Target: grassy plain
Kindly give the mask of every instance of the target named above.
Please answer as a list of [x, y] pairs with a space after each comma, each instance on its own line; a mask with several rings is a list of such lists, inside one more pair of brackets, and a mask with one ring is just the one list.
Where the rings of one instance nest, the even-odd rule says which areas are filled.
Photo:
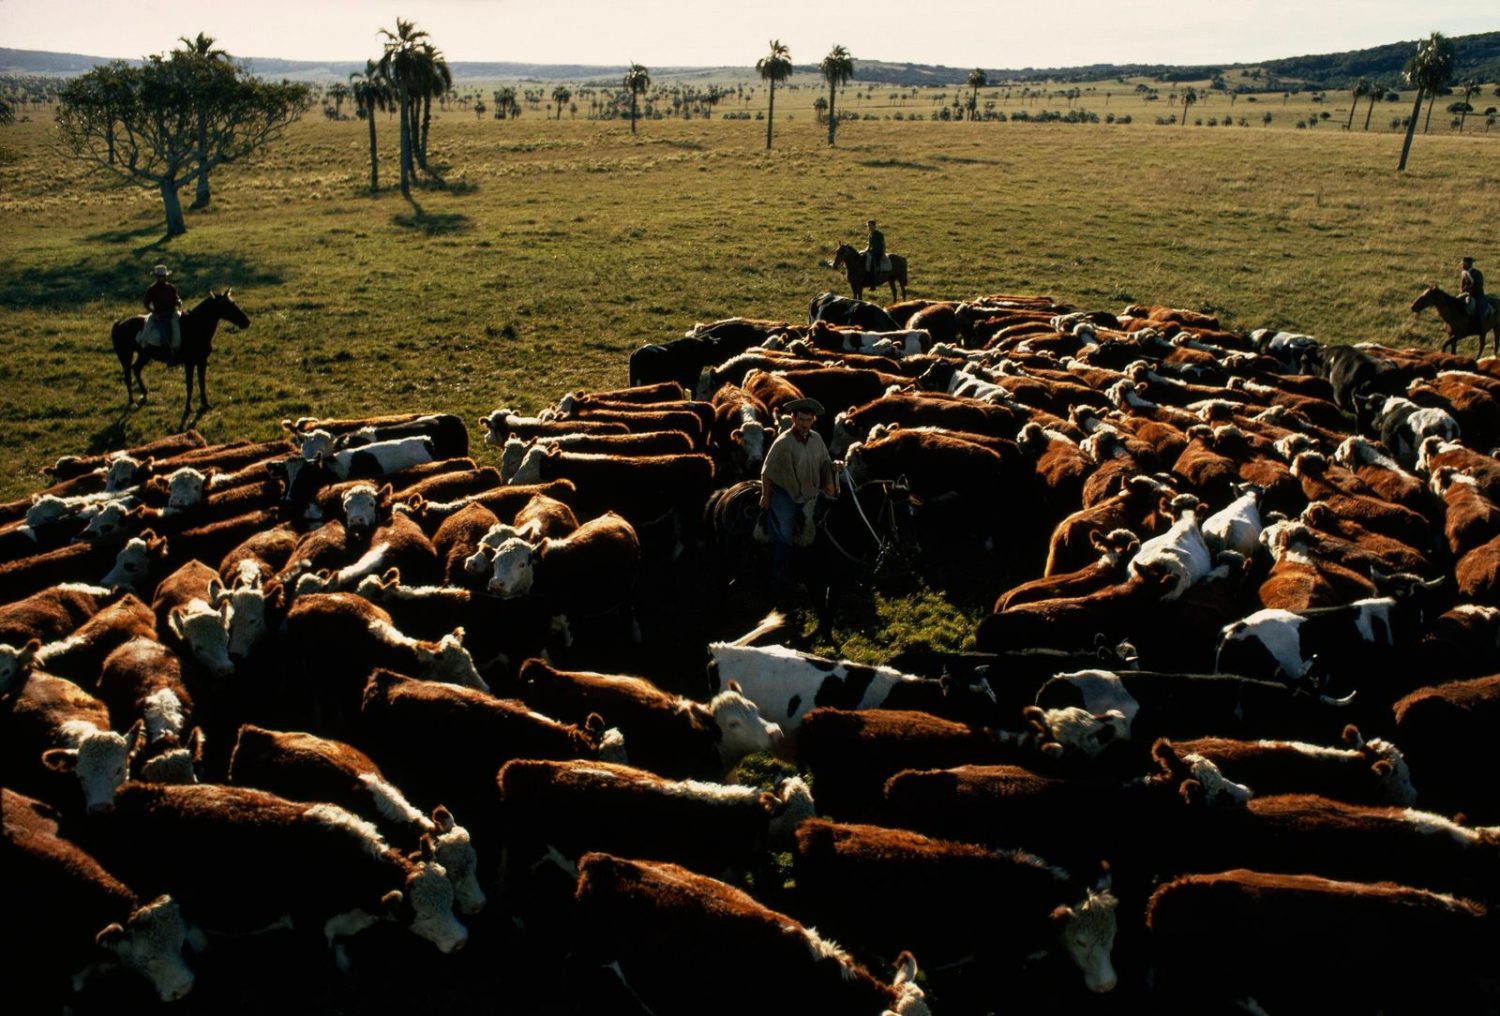
[[[434, 118], [431, 149], [444, 183], [420, 186], [408, 204], [395, 189], [394, 120], [379, 118], [382, 191], [371, 197], [365, 123], [310, 117], [255, 162], [215, 173], [212, 209], [190, 214], [187, 235], [163, 242], [160, 200], [153, 191], [120, 187], [60, 154], [45, 110], [0, 132], [0, 307], [5, 315], [0, 362], [0, 496], [15, 497], [38, 486], [37, 468], [61, 454], [135, 443], [176, 427], [183, 393], [177, 376], [149, 366], [152, 402], [130, 414], [108, 338], [109, 322], [135, 310], [152, 264], [165, 260], [190, 306], [212, 289], [232, 287], [253, 328], [218, 338], [208, 380], [214, 408], [193, 422], [211, 440], [272, 436], [283, 416], [435, 409], [472, 416], [503, 405], [533, 411], [572, 388], [622, 385], [630, 349], [677, 335], [694, 322], [744, 314], [802, 321], [809, 296], [842, 284], [822, 263], [839, 239], [861, 240], [865, 217], [881, 219], [891, 248], [909, 257], [913, 296], [967, 297], [984, 292], [1042, 292], [1088, 308], [1157, 301], [1212, 311], [1235, 327], [1284, 326], [1336, 341], [1435, 342], [1440, 326], [1405, 309], [1425, 280], [1451, 281], [1460, 252], [1494, 267], [1493, 209], [1500, 207], [1500, 132], [1483, 133], [1480, 117], [1460, 136], [1443, 124], [1415, 141], [1410, 172], [1397, 176], [1398, 133], [1339, 129], [1347, 108], [1315, 130], [1284, 129], [1280, 94], [1262, 99], [1278, 116], [1273, 128], [1155, 126], [1144, 112], [1167, 112], [1122, 91], [1108, 108], [1135, 112], [1132, 125], [864, 120], [842, 124], [837, 148], [827, 148], [809, 105], [820, 91], [810, 86], [779, 94], [775, 151], [765, 152], [763, 120], [644, 120], [633, 137], [625, 121], [547, 120], [537, 111], [504, 123], [455, 108]], [[895, 110], [884, 87], [847, 105], [882, 118]], [[908, 113], [939, 108], [925, 93], [905, 102]], [[1230, 111], [1218, 95], [1191, 117]], [[1375, 127], [1397, 104], [1377, 106]]]

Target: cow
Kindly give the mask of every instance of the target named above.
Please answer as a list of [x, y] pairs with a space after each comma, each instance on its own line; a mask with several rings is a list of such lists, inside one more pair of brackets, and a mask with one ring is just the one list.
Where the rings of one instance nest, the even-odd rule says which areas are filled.
[[538, 493], [571, 505], [577, 498], [577, 486], [570, 480], [562, 479], [536, 485], [501, 485], [449, 502], [431, 502], [419, 496], [413, 497], [404, 505], [395, 505], [392, 509], [412, 516], [426, 532], [436, 535], [436, 531], [443, 521], [470, 504], [478, 504], [501, 519], [511, 519]]
[[1210, 551], [1216, 553], [1225, 550], [1235, 551], [1248, 559], [1255, 555], [1259, 547], [1263, 525], [1260, 511], [1261, 489], [1253, 484], [1236, 485], [1237, 498], [1202, 522], [1201, 531]]
[[1466, 600], [1500, 606], [1500, 534], [1486, 542], [1468, 551], [1457, 563], [1455, 570], [1456, 585], [1459, 592]]
[[731, 475], [747, 478], [757, 477], [766, 452], [777, 433], [768, 409], [761, 401], [737, 386], [724, 386], [711, 397], [716, 413], [710, 443]]
[[496, 777], [513, 870], [520, 871], [541, 853], [571, 863], [590, 850], [606, 850], [637, 858], [673, 862], [709, 875], [753, 866], [765, 850], [789, 850], [796, 825], [814, 815], [814, 801], [805, 783], [796, 776], [783, 780], [774, 792], [751, 787], [690, 780], [673, 780], [639, 768], [597, 761], [515, 759], [502, 765]]
[[1455, 560], [1460, 559], [1469, 551], [1484, 543], [1500, 530], [1500, 507], [1483, 493], [1475, 479], [1449, 466], [1439, 466], [1432, 474], [1430, 481], [1432, 492], [1444, 502], [1444, 533], [1449, 549]]
[[178, 786], [131, 783], [122, 788], [113, 811], [92, 818], [80, 832], [81, 843], [131, 884], [142, 887], [171, 886], [184, 907], [204, 929], [234, 933], [253, 932], [285, 920], [320, 927], [331, 948], [338, 938], [355, 934], [390, 914], [446, 954], [465, 946], [469, 932], [453, 915], [454, 892], [443, 867], [431, 858], [430, 842], [410, 860], [389, 845], [372, 824], [335, 804], [296, 802], [256, 789], [221, 785]]
[[[1186, 1011], [1214, 1010], [1251, 999], [1259, 1011], [1422, 1011], [1431, 1005], [1434, 987], [1440, 985], [1445, 1003], [1470, 1012], [1490, 1008], [1495, 1001], [1486, 984], [1496, 942], [1492, 915], [1479, 903], [1403, 886], [1336, 880], [1308, 874], [1273, 874], [1237, 869], [1174, 879], [1154, 891], [1146, 910], [1156, 982], [1162, 1004]], [[1205, 962], [1205, 950], [1221, 961]]]
[[64, 838], [29, 825], [18, 813], [26, 808], [25, 799], [5, 789], [4, 828], [6, 879], [4, 896], [6, 916], [24, 931], [7, 945], [7, 986], [16, 999], [35, 1004], [64, 997], [65, 978], [71, 978], [75, 991], [100, 965], [93, 961], [106, 955], [149, 981], [163, 1003], [181, 999], [191, 991], [195, 977], [182, 958], [187, 929], [177, 902], [166, 894], [153, 899], [139, 893], [106, 870], [91, 854]]
[[886, 311], [877, 305], [837, 295], [831, 292], [822, 292], [811, 300], [809, 307], [809, 323], [823, 321], [833, 325], [855, 326], [872, 331], [896, 331], [901, 328]]
[[143, 595], [154, 582], [152, 575], [159, 570], [167, 551], [167, 541], [151, 530], [144, 530], [121, 545], [113, 541], [76, 543], [0, 564], [0, 602], [11, 603], [58, 584], [85, 582]]
[[1054, 675], [1039, 687], [1031, 714], [1055, 738], [1062, 751], [1077, 751], [1091, 757], [1128, 742], [1136, 748], [1127, 755], [1142, 758], [1157, 737], [1178, 738], [1202, 736], [1212, 732], [1244, 737], [1325, 739], [1345, 727], [1339, 710], [1349, 703], [1303, 687], [1227, 674], [1162, 673], [1147, 671], [1114, 672], [1096, 669]]
[[1449, 681], [1413, 691], [1394, 703], [1395, 736], [1399, 739], [1427, 807], [1465, 814], [1486, 822], [1500, 823], [1500, 785], [1493, 779], [1494, 755], [1490, 733], [1500, 716], [1500, 672], [1485, 676]]
[[706, 455], [613, 456], [563, 452], [538, 445], [528, 451], [511, 484], [537, 484], [560, 478], [572, 479], [581, 491], [574, 507], [589, 514], [615, 511], [637, 529], [670, 519], [675, 511], [679, 518], [695, 519], [712, 487], [714, 474], [713, 460]]
[[512, 436], [524, 440], [537, 437], [577, 434], [608, 435], [622, 435], [630, 433], [622, 423], [585, 420], [560, 420], [518, 416], [511, 410], [501, 408], [477, 420], [485, 431], [484, 444], [492, 446], [503, 446]]
[[505, 598], [533, 595], [550, 604], [554, 613], [567, 615], [575, 620], [591, 617], [619, 609], [627, 614], [635, 641], [640, 639], [633, 614], [633, 593], [640, 562], [640, 543], [632, 525], [619, 515], [609, 512], [584, 524], [568, 536], [530, 541], [520, 535], [510, 536], [494, 548], [482, 547], [480, 552], [491, 559], [492, 571], [486, 587], [491, 594]]
[[379, 768], [367, 755], [350, 745], [306, 733], [272, 731], [247, 723], [240, 726], [225, 782], [265, 790], [291, 800], [336, 804], [373, 823], [402, 850], [418, 849], [423, 836], [431, 840], [435, 859], [452, 883], [458, 909], [466, 915], [482, 911], [487, 899], [477, 880], [477, 861], [467, 829], [457, 824], [450, 810], [438, 804], [428, 817], [411, 805], [399, 788], [388, 782]]
[[1358, 428], [1368, 436], [1378, 438], [1402, 466], [1408, 469], [1415, 467], [1420, 446], [1425, 439], [1433, 436], [1449, 442], [1460, 439], [1459, 423], [1443, 409], [1422, 407], [1403, 397], [1372, 393], [1356, 397], [1356, 421]]
[[306, 676], [306, 692], [330, 723], [354, 720], [365, 679], [377, 667], [389, 667], [399, 672], [488, 692], [488, 687], [463, 644], [465, 631], [459, 627], [435, 642], [409, 637], [396, 628], [387, 612], [354, 593], [334, 592], [299, 596], [287, 612], [283, 645]]
[[1171, 518], [1160, 509], [1164, 499], [1169, 503], [1176, 492], [1156, 478], [1140, 475], [1128, 479], [1118, 493], [1090, 507], [1073, 511], [1055, 526], [1049, 539], [1048, 555], [1043, 572], [1044, 577], [1073, 571], [1085, 566], [1098, 551], [1093, 536], [1124, 528], [1138, 536], [1154, 534], [1171, 526]]
[[781, 994], [806, 1011], [835, 1016], [889, 1012], [899, 1016], [925, 1016], [929, 1011], [922, 991], [915, 982], [917, 963], [907, 951], [898, 958], [896, 977], [890, 985], [880, 982], [839, 948], [791, 918], [767, 908], [741, 890], [673, 864], [622, 859], [605, 853], [588, 853], [579, 860], [576, 893], [581, 952], [587, 959], [611, 966], [637, 1004], [663, 1016], [702, 1013], [705, 998], [712, 998], [714, 1012], [727, 1016], [764, 1012], [766, 1000], [755, 992], [723, 992], [724, 978], [738, 971], [773, 971]]
[[108, 708], [114, 723], [122, 725], [139, 721], [144, 725], [145, 746], [148, 753], [154, 753], [169, 739], [173, 746], [187, 741], [194, 708], [193, 697], [183, 680], [181, 663], [176, 655], [153, 638], [137, 637], [119, 645], [104, 661], [95, 691]]
[[720, 356], [717, 340], [705, 336], [689, 335], [663, 343], [652, 343], [637, 348], [630, 355], [628, 365], [628, 378], [630, 386], [642, 386], [667, 382], [674, 383], [689, 391], [693, 389], [702, 371]]
[[[92, 814], [112, 808], [117, 790], [125, 780], [133, 755], [139, 750], [144, 726], [138, 721], [124, 736], [111, 730], [111, 716], [105, 703], [70, 681], [33, 670], [14, 697], [0, 722], [0, 743], [5, 754], [7, 778], [13, 787], [24, 791], [33, 788], [49, 801], [60, 804], [61, 779], [47, 774], [72, 774], [82, 794], [82, 807]], [[69, 801], [76, 801], [77, 790], [68, 793]]]
[[1214, 736], [1160, 742], [1152, 748], [1155, 755], [1169, 751], [1184, 759], [1195, 755], [1213, 762], [1227, 778], [1242, 784], [1261, 796], [1291, 793], [1312, 793], [1350, 803], [1413, 806], [1418, 799], [1404, 755], [1394, 744], [1376, 737], [1366, 741], [1355, 726], [1348, 724], [1343, 731], [1344, 748], [1286, 740], [1243, 740]]
[[460, 458], [469, 455], [468, 433], [461, 418], [450, 414], [419, 414], [410, 413], [362, 419], [329, 419], [306, 417], [294, 421], [284, 420], [280, 424], [291, 440], [302, 442], [311, 433], [321, 430], [332, 434], [336, 448], [340, 450], [363, 447], [379, 442], [424, 436], [432, 439], [434, 459]]
[[1374, 495], [1353, 473], [1329, 462], [1321, 453], [1301, 452], [1292, 459], [1291, 473], [1300, 480], [1307, 501], [1322, 500], [1336, 514], [1415, 548], [1428, 547], [1431, 540], [1431, 525], [1422, 514]]
[[[182, 566], [157, 585], [152, 604], [158, 626], [169, 632], [197, 664], [216, 677], [225, 677], [234, 672], [235, 664], [228, 654], [231, 631], [234, 622], [229, 594], [216, 570], [194, 559]], [[263, 610], [259, 618], [245, 617], [241, 624], [257, 624], [262, 635], [266, 629]], [[241, 644], [245, 645], [246, 635], [241, 635]]]
[[1403, 466], [1388, 455], [1378, 445], [1358, 436], [1347, 439], [1339, 445], [1334, 454], [1335, 461], [1349, 470], [1375, 494], [1387, 500], [1419, 512], [1427, 512], [1431, 507], [1431, 499], [1422, 479], [1412, 474], [1407, 466]]
[[1500, 465], [1493, 456], [1472, 450], [1458, 442], [1446, 442], [1434, 437], [1423, 441], [1419, 451], [1417, 470], [1430, 476], [1441, 466], [1450, 466], [1473, 479], [1481, 492], [1492, 501], [1500, 504]]
[[[418, 524], [405, 514], [393, 512], [387, 521], [371, 532], [362, 526], [357, 530], [346, 525], [349, 542], [362, 551], [357, 558], [343, 567], [328, 573], [303, 574], [296, 580], [295, 591], [298, 596], [308, 592], [352, 590], [367, 576], [383, 574], [393, 568], [408, 576], [413, 585], [436, 581], [442, 576], [442, 566], [435, 549]], [[359, 533], [367, 534], [367, 543], [359, 544]], [[356, 497], [368, 491], [355, 490], [350, 495]]]
[[1089, 991], [1110, 992], [1118, 981], [1111, 959], [1118, 903], [1109, 890], [1107, 877], [1090, 884], [1025, 851], [990, 849], [979, 845], [940, 840], [909, 831], [815, 819], [798, 826], [793, 856], [797, 908], [819, 927], [890, 956], [909, 946], [942, 963], [974, 955], [982, 964], [1016, 966], [1038, 955], [1059, 951], [1078, 968]]
[[994, 694], [982, 677], [969, 683], [920, 678], [888, 667], [821, 658], [781, 645], [756, 647], [748, 644], [779, 616], [771, 615], [755, 631], [733, 642], [710, 642], [710, 689], [715, 692], [735, 686], [756, 705], [763, 717], [779, 724], [787, 736], [794, 736], [805, 714], [819, 705], [847, 709], [917, 709], [984, 727], [998, 721]]
[[556, 670], [541, 659], [530, 659], [520, 666], [515, 694], [538, 711], [566, 722], [583, 722], [594, 711], [608, 717], [631, 744], [631, 764], [669, 778], [720, 778], [746, 756], [758, 752], [784, 753], [785, 748], [782, 727], [761, 717], [754, 703], [731, 685], [704, 704], [662, 691], [644, 678], [622, 675]]
[[996, 613], [1024, 603], [1060, 597], [1082, 596], [1125, 580], [1125, 565], [1141, 543], [1138, 537], [1128, 529], [1116, 529], [1107, 533], [1097, 530], [1089, 532], [1090, 542], [1100, 556], [1093, 564], [1078, 570], [1061, 574], [1051, 574], [1016, 585], [1000, 595], [992, 609]]
[[1143, 624], [1160, 605], [1165, 592], [1176, 586], [1179, 577], [1163, 569], [1136, 572], [1121, 582], [1081, 596], [1057, 598], [1021, 604], [1004, 611], [983, 616], [976, 630], [976, 648], [983, 652], [1006, 652], [1025, 648], [1078, 649], [1092, 646], [1100, 634], [1111, 643], [1126, 639]]
[[32, 656], [31, 665], [54, 675], [68, 678], [83, 687], [92, 688], [100, 676], [105, 659], [119, 646], [137, 637], [156, 639], [153, 613], [142, 601], [129, 593], [103, 608], [73, 632], [61, 640], [39, 647]]
[[1002, 436], [1012, 436], [1023, 421], [1022, 415], [1013, 409], [967, 399], [920, 393], [898, 392], [887, 394], [835, 415], [830, 450], [833, 455], [844, 455], [852, 442], [865, 440], [871, 427], [881, 423], [910, 426], [930, 426]]
[[112, 591], [104, 587], [80, 583], [61, 583], [14, 602], [0, 605], [0, 644], [22, 645], [34, 637], [44, 643], [62, 639], [74, 631], [114, 598]]

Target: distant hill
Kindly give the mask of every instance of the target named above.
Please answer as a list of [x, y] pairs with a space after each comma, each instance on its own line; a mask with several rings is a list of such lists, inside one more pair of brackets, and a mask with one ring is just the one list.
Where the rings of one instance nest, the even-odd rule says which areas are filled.
[[[1240, 73], [1258, 74], [1260, 81], [1341, 90], [1363, 76], [1395, 87], [1406, 60], [1416, 51], [1416, 40], [1339, 53], [1290, 57], [1251, 63], [1202, 65], [1132, 64], [1100, 64], [1055, 68], [983, 68], [991, 83], [1046, 81], [1081, 82], [1144, 76], [1164, 81], [1199, 81]], [[455, 80], [502, 80], [618, 82], [626, 65], [535, 64], [508, 62], [455, 62], [450, 64]], [[857, 81], [907, 86], [962, 84], [971, 69], [856, 58]], [[0, 48], [0, 73], [30, 75], [73, 76], [109, 60], [103, 57]], [[1471, 77], [1488, 82], [1500, 81], [1500, 31], [1455, 37], [1455, 81]], [[253, 73], [265, 77], [324, 82], [347, 79], [351, 72], [363, 70], [364, 62], [317, 62], [255, 57], [244, 60]], [[650, 69], [655, 80], [700, 77], [755, 77], [754, 69], [747, 67], [667, 67]], [[795, 74], [816, 76], [816, 65], [797, 65]]]

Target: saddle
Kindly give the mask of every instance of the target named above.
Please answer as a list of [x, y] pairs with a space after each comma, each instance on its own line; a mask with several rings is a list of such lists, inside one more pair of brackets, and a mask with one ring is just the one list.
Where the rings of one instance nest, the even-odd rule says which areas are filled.
[[142, 329], [138, 336], [138, 345], [143, 348], [163, 347], [169, 344], [168, 339], [180, 339], [180, 325], [181, 311], [174, 311], [171, 318], [173, 336], [163, 335], [159, 317], [153, 313], [142, 315], [144, 322]]

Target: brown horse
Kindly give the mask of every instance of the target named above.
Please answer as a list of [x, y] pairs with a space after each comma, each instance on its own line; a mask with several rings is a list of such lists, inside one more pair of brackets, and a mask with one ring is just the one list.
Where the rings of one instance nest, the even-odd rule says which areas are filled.
[[1435, 307], [1446, 328], [1448, 338], [1440, 348], [1451, 353], [1457, 353], [1457, 344], [1460, 339], [1472, 335], [1478, 335], [1479, 344], [1475, 359], [1482, 357], [1487, 332], [1496, 332], [1495, 340], [1497, 352], [1500, 352], [1500, 333], [1497, 329], [1497, 312], [1495, 304], [1486, 300], [1487, 307], [1481, 319], [1467, 313], [1464, 299], [1460, 296], [1450, 295], [1436, 285], [1429, 285], [1409, 306], [1415, 313], [1429, 306]]
[[832, 262], [828, 262], [828, 267], [843, 270], [856, 300], [860, 300], [865, 289], [873, 289], [882, 284], [889, 284], [893, 303], [897, 298], [897, 283], [901, 287], [900, 298], [905, 300], [907, 281], [907, 263], [905, 258], [899, 255], [887, 255], [891, 268], [889, 273], [877, 272], [873, 279], [867, 272], [864, 257], [850, 244], [838, 243]]
[[[214, 293], [180, 316], [179, 323], [181, 339], [179, 357], [184, 373], [186, 396], [183, 417], [184, 424], [191, 410], [193, 372], [196, 367], [200, 399], [200, 412], [210, 408], [207, 398], [205, 378], [207, 360], [212, 350], [212, 340], [220, 321], [227, 321], [242, 329], [250, 327], [250, 320], [232, 299], [232, 290], [219, 294]], [[135, 315], [115, 321], [111, 331], [112, 345], [121, 365], [127, 390], [127, 404], [135, 405], [131, 377], [140, 388], [142, 404], [149, 393], [140, 374], [147, 360], [166, 361], [165, 348], [160, 346], [142, 348], [138, 341], [146, 321], [146, 315]]]

